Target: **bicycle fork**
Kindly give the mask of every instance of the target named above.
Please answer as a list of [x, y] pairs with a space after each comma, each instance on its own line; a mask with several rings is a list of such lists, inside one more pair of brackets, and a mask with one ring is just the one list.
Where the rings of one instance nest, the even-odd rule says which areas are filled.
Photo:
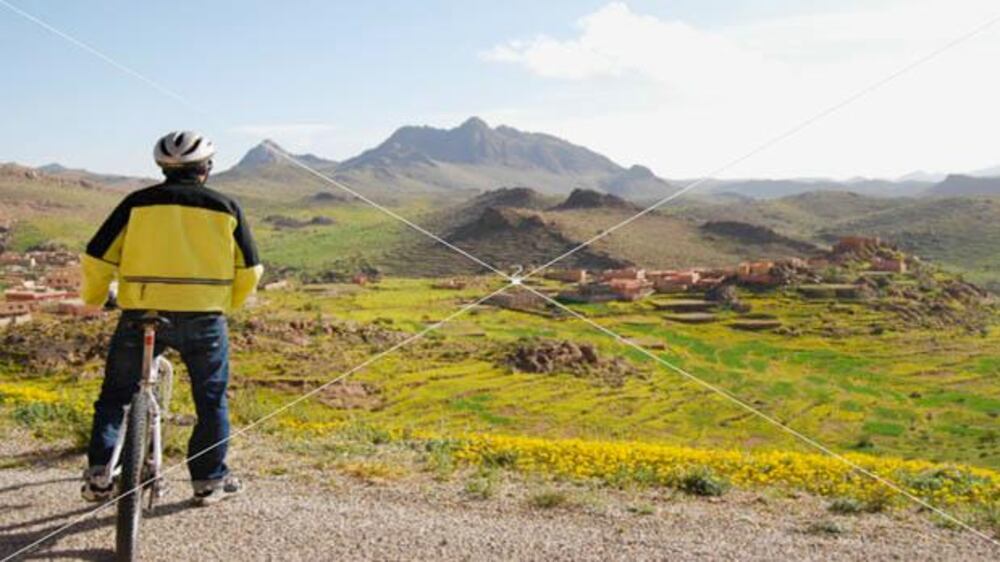
[[159, 379], [159, 363], [154, 356], [155, 348], [155, 330], [153, 326], [144, 326], [142, 370], [144, 374], [139, 391], [148, 394], [149, 414], [149, 425], [148, 454], [146, 455], [144, 481], [148, 483], [151, 492], [148, 501], [148, 507], [152, 508], [156, 499], [162, 498], [166, 491], [166, 482], [161, 473], [162, 465], [162, 417], [158, 398], [154, 391]]

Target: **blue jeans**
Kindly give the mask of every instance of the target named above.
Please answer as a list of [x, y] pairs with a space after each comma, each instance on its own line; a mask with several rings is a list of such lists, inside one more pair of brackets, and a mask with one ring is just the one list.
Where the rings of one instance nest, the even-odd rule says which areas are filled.
[[[211, 313], [178, 313], [162, 312], [171, 324], [157, 330], [155, 353], [160, 354], [168, 347], [178, 351], [188, 370], [198, 420], [188, 443], [188, 457], [192, 456], [228, 438], [230, 430], [226, 394], [229, 373], [227, 324], [224, 315]], [[123, 418], [124, 408], [138, 389], [142, 362], [142, 328], [131, 322], [142, 313], [138, 311], [124, 311], [111, 340], [100, 396], [94, 405], [94, 417], [87, 461], [91, 469], [108, 464]], [[225, 462], [227, 444], [223, 443], [187, 463], [191, 478], [195, 483], [221, 480], [229, 473]]]

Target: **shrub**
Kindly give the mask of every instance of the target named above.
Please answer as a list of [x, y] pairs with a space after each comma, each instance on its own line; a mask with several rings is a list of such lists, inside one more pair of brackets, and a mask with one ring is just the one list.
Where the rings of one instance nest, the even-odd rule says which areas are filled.
[[717, 475], [707, 467], [700, 466], [689, 470], [682, 474], [679, 481], [679, 488], [683, 491], [690, 494], [700, 496], [715, 497], [723, 495], [729, 486], [728, 482]]
[[569, 501], [569, 497], [565, 492], [554, 490], [547, 490], [535, 494], [529, 497], [528, 501], [531, 506], [540, 509], [552, 509], [566, 505]]
[[811, 523], [806, 529], [807, 534], [835, 536], [843, 534], [846, 532], [845, 528], [837, 522], [829, 519], [825, 519]]
[[843, 515], [856, 514], [864, 512], [865, 508], [864, 504], [859, 500], [852, 498], [836, 498], [829, 504], [828, 508], [831, 512]]
[[496, 471], [493, 469], [481, 469], [466, 483], [465, 492], [474, 499], [484, 500], [492, 498], [496, 493], [497, 484], [498, 480]]
[[454, 457], [455, 445], [453, 441], [438, 439], [434, 439], [427, 442], [425, 445], [426, 454], [425, 461], [428, 467], [435, 475], [435, 479], [442, 481], [449, 479], [455, 469], [455, 461]]

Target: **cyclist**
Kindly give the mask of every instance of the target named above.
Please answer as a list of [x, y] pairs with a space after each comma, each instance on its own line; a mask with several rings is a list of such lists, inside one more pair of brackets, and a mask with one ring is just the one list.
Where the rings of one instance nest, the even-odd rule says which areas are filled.
[[82, 256], [83, 284], [80, 295], [89, 305], [105, 304], [112, 281], [118, 280], [117, 301], [123, 311], [110, 343], [100, 395], [94, 406], [94, 415], [82, 496], [91, 502], [110, 499], [114, 484], [104, 477], [123, 418], [124, 408], [138, 389], [142, 360], [142, 329], [133, 321], [145, 311], [155, 310], [170, 321], [157, 332], [156, 354], [168, 346], [177, 350], [188, 369], [197, 418], [189, 443], [189, 457], [199, 455], [187, 463], [197, 504], [207, 505], [241, 491], [242, 483], [231, 474], [225, 462], [229, 429], [226, 389], [228, 381], [228, 340], [225, 313], [241, 306], [255, 289], [263, 270], [247, 223], [240, 207], [230, 198], [205, 186], [215, 152], [212, 142], [196, 132], [186, 131], [169, 133], [157, 142], [153, 156], [165, 175], [165, 182], [131, 193], [118, 205], [93, 237]]

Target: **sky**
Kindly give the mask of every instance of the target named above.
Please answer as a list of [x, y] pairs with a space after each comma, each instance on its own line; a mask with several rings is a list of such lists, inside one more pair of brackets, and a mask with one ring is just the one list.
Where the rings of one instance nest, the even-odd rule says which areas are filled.
[[[895, 177], [917, 170], [960, 172], [1000, 165], [995, 131], [1000, 131], [999, 22], [828, 114], [823, 113], [1000, 15], [995, 0], [822, 0], [449, 1], [258, 1], [172, 2], [0, 0], [0, 124], [0, 160], [36, 165], [54, 162], [106, 172], [153, 175], [152, 146], [160, 135], [174, 129], [196, 129], [211, 136], [219, 149], [217, 168], [228, 167], [262, 138], [271, 138], [288, 149], [343, 160], [379, 143], [401, 125], [455, 126], [472, 115], [525, 130], [547, 132], [603, 153], [623, 165], [644, 164], [665, 178], [728, 177]], [[9, 3], [107, 56], [103, 59], [13, 12]], [[805, 127], [760, 152], [755, 148], [804, 123]]]

